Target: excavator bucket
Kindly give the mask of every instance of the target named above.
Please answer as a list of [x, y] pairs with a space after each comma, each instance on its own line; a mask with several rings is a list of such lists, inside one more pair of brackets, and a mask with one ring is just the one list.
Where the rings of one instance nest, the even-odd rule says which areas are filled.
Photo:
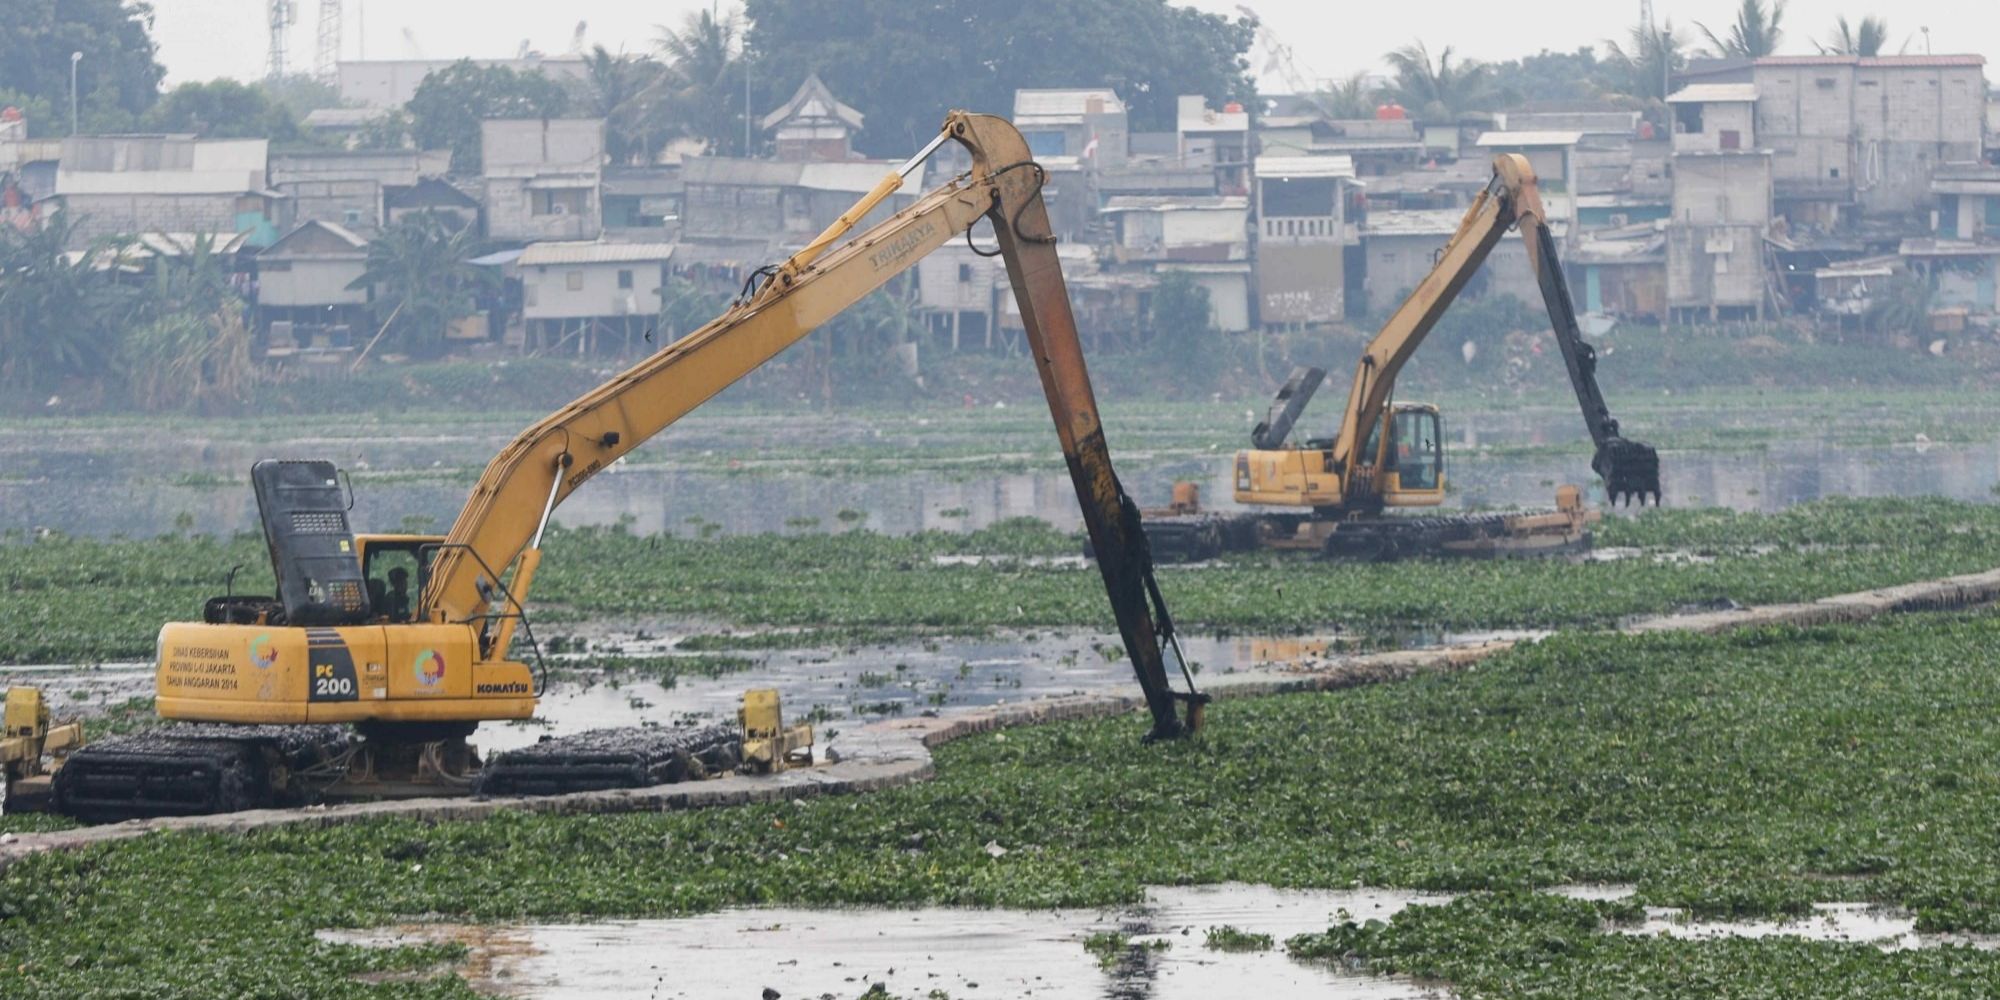
[[1600, 445], [1592, 462], [1592, 468], [1604, 481], [1607, 499], [1612, 503], [1628, 505], [1636, 500], [1643, 507], [1648, 501], [1658, 506], [1662, 496], [1658, 453], [1652, 446], [1618, 437], [1612, 437]]

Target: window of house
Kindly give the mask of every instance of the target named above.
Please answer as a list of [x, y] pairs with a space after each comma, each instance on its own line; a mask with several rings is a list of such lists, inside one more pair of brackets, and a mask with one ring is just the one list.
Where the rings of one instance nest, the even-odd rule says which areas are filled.
[[566, 275], [566, 288], [570, 291], [582, 291], [584, 287], [584, 276], [582, 271], [569, 271]]
[[961, 283], [970, 283], [973, 279], [973, 267], [968, 263], [960, 263], [958, 266], [958, 281]]
[[632, 289], [634, 286], [634, 280], [633, 271], [626, 269], [622, 269], [618, 271], [617, 280], [619, 289]]
[[359, 225], [362, 221], [362, 213], [361, 209], [349, 208], [344, 210], [343, 215], [343, 222], [345, 226], [351, 227]]
[[536, 216], [567, 215], [582, 214], [586, 208], [588, 193], [584, 188], [564, 188], [560, 189], [538, 189], [531, 192], [531, 213]]
[[1816, 86], [1820, 89], [1832, 89], [1836, 86], [1836, 82], [1834, 78], [1826, 77], [1820, 77], [1815, 80]]
[[1033, 155], [1050, 157], [1067, 155], [1065, 133], [1059, 131], [1026, 131], [1023, 137], [1026, 141]]
[[534, 307], [538, 306], [538, 285], [534, 283], [525, 283], [524, 288], [524, 304], [528, 307]]

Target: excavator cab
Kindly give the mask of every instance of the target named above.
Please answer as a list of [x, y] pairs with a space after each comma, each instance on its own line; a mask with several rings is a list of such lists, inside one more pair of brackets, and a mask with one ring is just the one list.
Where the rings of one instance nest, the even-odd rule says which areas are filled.
[[1384, 503], [1389, 506], [1435, 506], [1443, 502], [1445, 479], [1441, 416], [1434, 404], [1404, 403], [1393, 406], [1387, 416], [1391, 432], [1381, 460], [1381, 484]]
[[1438, 407], [1425, 403], [1395, 403], [1388, 407], [1368, 435], [1360, 453], [1372, 461], [1354, 470], [1354, 496], [1370, 495], [1384, 507], [1438, 506], [1443, 502], [1445, 481], [1441, 418]]

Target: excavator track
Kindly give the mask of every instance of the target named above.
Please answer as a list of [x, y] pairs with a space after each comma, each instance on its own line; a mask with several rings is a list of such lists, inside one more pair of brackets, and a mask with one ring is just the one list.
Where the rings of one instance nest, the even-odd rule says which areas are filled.
[[352, 737], [342, 726], [265, 726], [183, 723], [133, 735], [117, 736], [89, 743], [71, 754], [54, 779], [54, 804], [57, 812], [88, 822], [206, 814], [306, 803], [308, 790], [295, 776], [338, 767], [352, 746]]
[[525, 748], [504, 752], [487, 762], [474, 785], [474, 793], [481, 796], [551, 795], [614, 789], [632, 789], [701, 778], [736, 768], [741, 754], [742, 733], [733, 726], [718, 724], [693, 728], [605, 729], [545, 740]]

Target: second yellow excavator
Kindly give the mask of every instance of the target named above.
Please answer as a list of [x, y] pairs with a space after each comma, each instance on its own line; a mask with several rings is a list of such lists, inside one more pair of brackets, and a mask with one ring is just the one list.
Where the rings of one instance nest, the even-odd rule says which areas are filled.
[[1414, 517], [1386, 515], [1386, 508], [1436, 507], [1444, 502], [1446, 482], [1441, 416], [1433, 404], [1393, 402], [1394, 382], [1403, 367], [1509, 228], [1519, 228], [1586, 424], [1597, 448], [1592, 464], [1612, 501], [1657, 502], [1661, 494], [1657, 451], [1622, 437], [1597, 385], [1595, 351], [1583, 339], [1532, 168], [1524, 156], [1504, 154], [1495, 159], [1492, 179], [1474, 201], [1432, 270], [1363, 350], [1340, 422], [1330, 437], [1293, 441], [1293, 429], [1326, 374], [1319, 368], [1296, 369], [1252, 433], [1253, 448], [1236, 453], [1232, 477], [1237, 503], [1276, 511], [1231, 515], [1201, 512], [1197, 491], [1181, 483], [1172, 507], [1147, 511], [1146, 528], [1153, 548], [1162, 555], [1201, 559], [1225, 550], [1262, 547], [1308, 549], [1334, 556], [1386, 559], [1419, 554], [1499, 554], [1544, 552], [1588, 543], [1587, 526], [1595, 517], [1572, 486], [1560, 491], [1555, 512]]

